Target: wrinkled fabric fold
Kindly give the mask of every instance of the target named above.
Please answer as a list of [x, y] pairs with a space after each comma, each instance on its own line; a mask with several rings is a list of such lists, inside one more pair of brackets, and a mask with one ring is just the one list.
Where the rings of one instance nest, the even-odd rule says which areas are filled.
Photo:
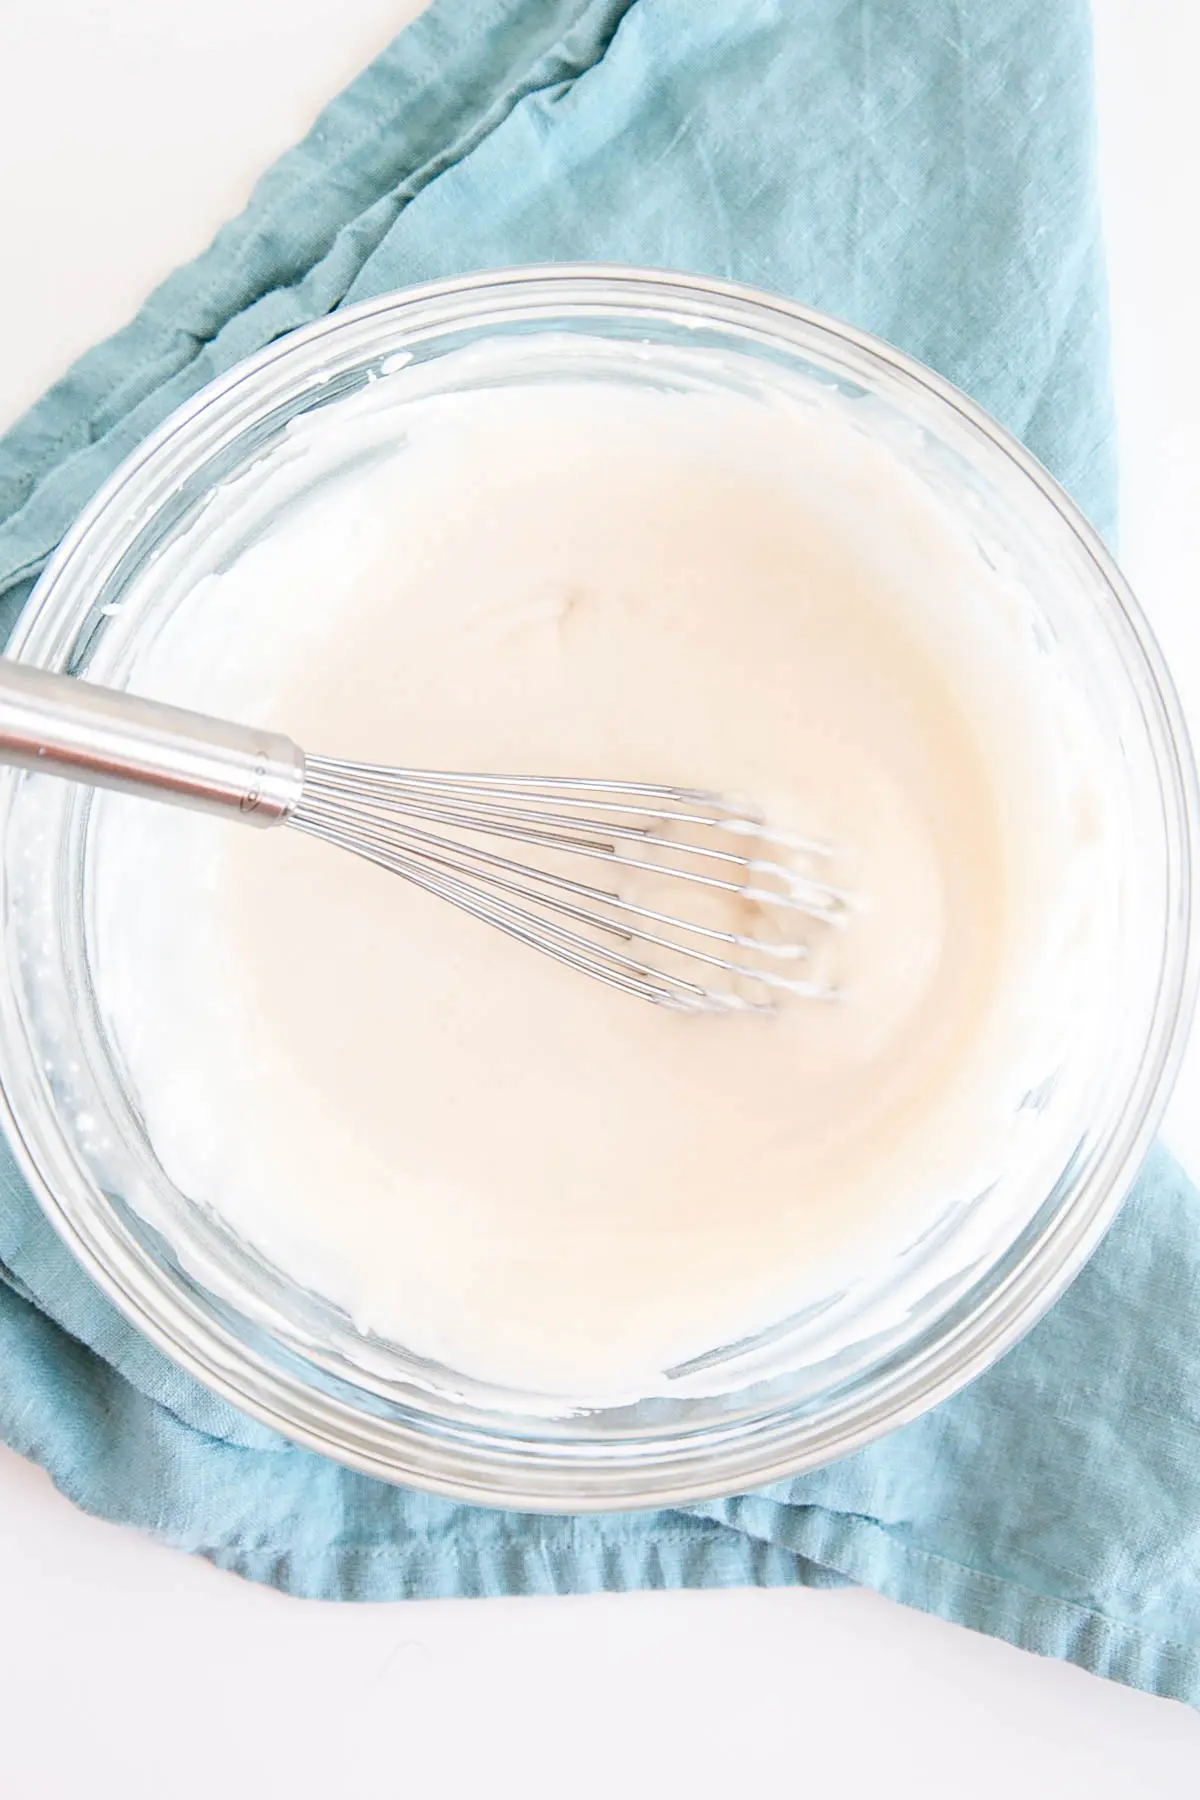
[[[127, 328], [86, 355], [0, 442], [0, 589], [6, 630], [53, 547], [95, 488], [171, 410], [244, 356], [342, 304], [415, 281], [538, 260], [611, 260], [698, 271], [766, 286], [876, 332], [939, 369], [1020, 434], [1105, 531], [1113, 524], [1114, 464], [1101, 249], [1094, 175], [1087, 8], [1073, 0], [710, 0], [435, 0], [260, 181], [247, 208], [198, 260], [168, 277]], [[376, 1483], [293, 1446], [200, 1388], [143, 1340], [92, 1285], [49, 1229], [7, 1152], [0, 1156], [0, 1433], [87, 1511], [137, 1526], [234, 1572], [298, 1595], [357, 1600], [650, 1587], [866, 1583], [904, 1602], [1157, 1693], [1200, 1702], [1200, 1203], [1188, 1179], [1158, 1150], [1107, 1240], [1069, 1292], [1021, 1344], [962, 1394], [853, 1458], [761, 1493], [688, 1509], [590, 1518], [540, 1517], [472, 1508]]]

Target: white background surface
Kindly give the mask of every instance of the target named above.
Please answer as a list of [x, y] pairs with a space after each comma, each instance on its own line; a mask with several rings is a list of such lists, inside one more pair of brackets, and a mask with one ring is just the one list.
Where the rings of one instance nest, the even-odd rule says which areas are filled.
[[[81, 1790], [101, 1800], [364, 1794], [633, 1796], [824, 1790], [849, 1800], [875, 1796], [1161, 1800], [1200, 1792], [1200, 1716], [898, 1608], [866, 1592], [747, 1592], [340, 1607], [290, 1601], [75, 1512], [37, 1470], [0, 1450], [0, 1792], [14, 1800], [58, 1800]], [[125, 321], [146, 292], [243, 204], [255, 176], [417, 8], [412, 0], [0, 0], [0, 427], [78, 353]], [[1200, 17], [1186, 0], [1096, 0], [1099, 94], [1125, 490], [1122, 558], [1172, 660], [1194, 723], [1200, 722], [1200, 369], [1193, 335], [1199, 261], [1190, 231], [1200, 144], [1194, 73], [1200, 62]], [[1200, 1050], [1181, 1079], [1167, 1135], [1200, 1168]]]

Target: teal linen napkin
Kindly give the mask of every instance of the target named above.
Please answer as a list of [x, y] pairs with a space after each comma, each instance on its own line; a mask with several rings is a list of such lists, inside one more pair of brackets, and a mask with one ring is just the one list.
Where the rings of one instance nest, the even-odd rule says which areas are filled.
[[[701, 271], [769, 286], [877, 332], [942, 370], [1019, 433], [1105, 528], [1112, 520], [1113, 462], [1101, 265], [1092, 167], [1088, 16], [1077, 0], [557, 0], [441, 0], [325, 111], [306, 140], [263, 176], [244, 215], [157, 291], [127, 330], [90, 353], [0, 442], [0, 578], [6, 630], [46, 556], [94, 488], [170, 409], [248, 352], [341, 304], [407, 283], [484, 266], [548, 259], [622, 260]], [[1200, 1703], [1200, 1208], [1196, 1192], [1163, 1152], [1154, 1153], [1115, 1228], [1068, 1294], [1020, 1346], [954, 1400], [850, 1460], [753, 1496], [652, 1514], [545, 1518], [474, 1509], [384, 1486], [297, 1449], [196, 1386], [128, 1328], [58, 1244], [8, 1158], [0, 1166], [0, 1433], [88, 1511], [140, 1526], [223, 1567], [300, 1595], [361, 1600], [651, 1586], [864, 1582], [897, 1599], [1158, 1693]]]

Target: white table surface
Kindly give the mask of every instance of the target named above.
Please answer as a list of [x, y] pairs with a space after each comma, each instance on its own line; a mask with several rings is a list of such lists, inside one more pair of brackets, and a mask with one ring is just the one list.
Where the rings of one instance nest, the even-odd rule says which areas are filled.
[[[822, 1787], [849, 1800], [875, 1796], [1163, 1800], [1200, 1791], [1200, 1716], [897, 1607], [867, 1592], [760, 1591], [343, 1607], [291, 1601], [74, 1511], [37, 1469], [0, 1450], [0, 1792], [14, 1800], [54, 1800], [82, 1791], [104, 1800], [326, 1796], [358, 1783], [369, 1794], [591, 1796], [709, 1795]], [[314, 113], [417, 9], [410, 0], [0, 0], [0, 426], [36, 395], [78, 351], [123, 323], [147, 290], [242, 205], [255, 175], [302, 132]], [[1096, 0], [1100, 126], [1124, 463], [1123, 559], [1173, 662], [1194, 722], [1200, 715], [1200, 366], [1191, 337], [1200, 261], [1190, 232], [1200, 137], [1193, 73], [1200, 62], [1200, 17], [1184, 0]], [[1182, 1076], [1167, 1128], [1172, 1142], [1200, 1168], [1200, 1050]]]

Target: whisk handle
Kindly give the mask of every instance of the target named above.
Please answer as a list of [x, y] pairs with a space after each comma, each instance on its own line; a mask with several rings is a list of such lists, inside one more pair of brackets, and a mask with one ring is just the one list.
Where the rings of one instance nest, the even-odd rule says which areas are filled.
[[304, 784], [304, 756], [299, 747], [283, 735], [231, 723], [0, 657], [0, 763], [205, 811], [234, 816], [263, 827], [283, 822], [297, 804]]

